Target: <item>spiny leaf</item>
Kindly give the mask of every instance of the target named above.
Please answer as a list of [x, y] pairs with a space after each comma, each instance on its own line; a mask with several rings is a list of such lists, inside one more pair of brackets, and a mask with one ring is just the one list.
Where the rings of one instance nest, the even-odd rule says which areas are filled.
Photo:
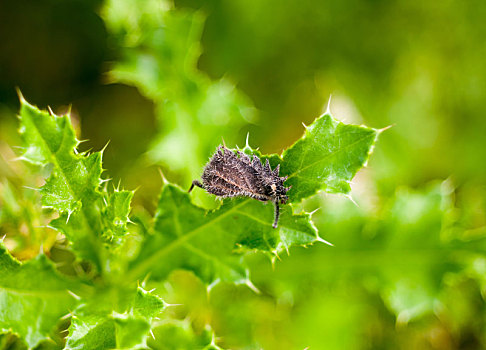
[[104, 229], [104, 234], [107, 238], [121, 240], [127, 232], [127, 225], [129, 221], [130, 205], [134, 193], [131, 191], [116, 191], [109, 196], [108, 201], [109, 201], [103, 211], [103, 215], [105, 219], [105, 224], [107, 225]]
[[113, 319], [97, 315], [88, 315], [90, 316], [76, 317], [72, 317], [71, 324], [69, 330], [69, 334], [66, 340], [66, 345], [65, 349], [88, 349], [86, 348], [95, 349], [112, 349], [116, 348], [115, 329], [115, 325]]
[[350, 182], [358, 170], [366, 164], [378, 135], [379, 131], [368, 127], [344, 124], [336, 120], [329, 114], [325, 114], [315, 120], [313, 124], [306, 128], [305, 135], [292, 146], [283, 152], [282, 159], [281, 174], [289, 176], [285, 184], [293, 187], [288, 193], [291, 202], [297, 202], [314, 194], [319, 190], [323, 190], [329, 193], [336, 193], [347, 194], [351, 191]]
[[209, 328], [204, 329], [201, 333], [196, 333], [193, 329], [190, 320], [187, 319], [183, 320], [164, 320], [154, 329], [155, 341], [149, 338], [149, 345], [155, 349], [174, 350], [191, 350], [195, 349], [208, 350], [222, 350], [222, 348], [215, 344], [215, 339], [214, 332]]
[[[209, 213], [191, 203], [187, 194], [173, 186], [167, 185], [163, 188], [156, 216], [154, 234], [150, 236], [144, 244], [139, 256], [133, 264], [131, 274], [139, 279], [150, 270], [154, 278], [165, 278], [172, 270], [180, 268], [191, 270], [205, 282], [227, 281], [250, 284], [247, 271], [240, 258], [243, 251], [254, 250], [263, 252], [275, 259], [281, 251], [295, 245], [307, 245], [320, 240], [317, 232], [310, 219], [310, 215], [305, 213], [298, 215], [293, 214], [291, 205], [283, 206], [280, 221], [277, 229], [272, 229], [273, 215], [273, 207], [251, 199], [227, 199], [219, 209]], [[261, 158], [270, 160], [274, 168], [276, 162], [282, 166], [282, 174], [300, 180], [288, 181], [293, 187], [294, 194], [290, 197], [290, 201], [298, 201], [322, 189], [332, 192], [345, 193], [349, 192], [349, 181], [357, 171], [367, 160], [378, 133], [374, 129], [343, 124], [336, 121], [329, 115], [324, 115], [316, 120], [309, 128], [305, 136], [286, 151], [281, 158], [276, 155]], [[247, 145], [244, 150], [247, 154], [258, 154]]]
[[[22, 157], [26, 160], [34, 164], [43, 165], [47, 163], [54, 162], [62, 164], [71, 163], [76, 160], [72, 151], [78, 144], [68, 115], [60, 117], [55, 117], [46, 112], [41, 112], [37, 109], [29, 104], [21, 96], [21, 104], [20, 117], [21, 123], [20, 132], [27, 146]], [[65, 168], [65, 170], [74, 170], [70, 169]], [[65, 175], [61, 173], [60, 176]]]
[[46, 112], [40, 111], [29, 104], [22, 98], [19, 117], [21, 122], [20, 132], [26, 145], [22, 158], [34, 164], [42, 165], [53, 164], [52, 173], [41, 190], [43, 197], [43, 205], [54, 208], [60, 212], [72, 212], [81, 205], [81, 199], [85, 197], [96, 198], [101, 196], [96, 190], [100, 182], [99, 177], [102, 171], [101, 166], [101, 155], [96, 153], [88, 157], [76, 156], [73, 152], [78, 143], [68, 115], [60, 117], [50, 115]]
[[[22, 98], [20, 111], [21, 131], [27, 148], [22, 157], [28, 161], [41, 165], [53, 164], [53, 168], [51, 174], [41, 190], [43, 204], [54, 208], [64, 215], [52, 224], [53, 228], [60, 229], [60, 221], [64, 222], [62, 231], [69, 238], [80, 257], [91, 260], [100, 268], [99, 248], [96, 244], [96, 238], [101, 232], [101, 226], [96, 214], [99, 210], [98, 203], [101, 199], [101, 194], [97, 189], [101, 181], [99, 177], [102, 171], [100, 153], [94, 153], [89, 156], [75, 155], [74, 150], [78, 143], [68, 116], [58, 117], [39, 110], [29, 104]], [[69, 219], [76, 221], [76, 225], [69, 224]], [[78, 228], [75, 232], [69, 228]]]
[[107, 309], [102, 306], [93, 305], [82, 308], [76, 312], [73, 317], [66, 342], [66, 349], [147, 349], [146, 345], [147, 337], [151, 329], [153, 318], [163, 310], [165, 306], [164, 302], [158, 297], [150, 293], [139, 287], [127, 308], [128, 310], [122, 313]]
[[132, 303], [132, 307], [131, 312], [134, 315], [142, 316], [147, 318], [151, 320], [164, 309], [165, 305], [163, 301], [157, 296], [148, 291], [147, 291], [140, 287], [138, 287]]
[[131, 273], [135, 277], [140, 277], [150, 271], [154, 278], [164, 278], [173, 270], [182, 268], [194, 271], [206, 283], [217, 281], [230, 281], [240, 283], [249, 283], [247, 271], [240, 258], [241, 252], [248, 250], [258, 250], [274, 257], [282, 250], [292, 245], [308, 245], [318, 240], [317, 231], [310, 221], [309, 214], [292, 215], [292, 208], [288, 206], [282, 208], [281, 219], [278, 229], [272, 228], [273, 218], [273, 207], [250, 199], [240, 199], [228, 200], [217, 210], [209, 212], [192, 204], [187, 193], [172, 185], [164, 185], [159, 202], [154, 229], [154, 234], [148, 237], [137, 260], [133, 264]]
[[100, 190], [102, 167], [102, 152], [95, 152], [91, 154], [78, 154], [75, 147], [80, 143], [76, 138], [68, 115], [60, 117], [39, 110], [21, 98], [20, 118], [21, 122], [21, 131], [26, 147], [25, 151], [22, 156], [26, 161], [45, 166], [49, 164], [53, 167], [50, 175], [41, 189], [43, 206], [54, 208], [60, 213], [60, 217], [51, 222], [50, 226], [66, 235], [72, 245], [73, 249], [79, 257], [93, 262], [100, 271], [104, 261], [111, 252], [105, 249], [104, 244], [119, 244], [127, 232], [128, 215], [130, 210], [130, 203], [133, 193], [128, 191], [117, 191], [110, 193]]
[[42, 254], [23, 264], [13, 258], [8, 252], [4, 245], [0, 241], [0, 332], [13, 332], [19, 335], [32, 348], [43, 340], [49, 339], [49, 335], [58, 322], [60, 317], [66, 314], [77, 305], [77, 300], [67, 291], [78, 287], [78, 284], [62, 277], [56, 272], [52, 263]]

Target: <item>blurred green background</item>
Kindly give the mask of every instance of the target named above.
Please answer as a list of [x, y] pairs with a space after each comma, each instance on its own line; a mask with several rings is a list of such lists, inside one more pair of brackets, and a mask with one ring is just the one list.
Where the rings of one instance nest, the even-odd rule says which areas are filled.
[[[21, 236], [10, 245], [19, 258], [29, 258], [48, 234], [24, 224], [36, 215], [31, 192], [26, 191], [28, 169], [15, 161], [14, 145], [20, 145], [15, 115], [19, 104], [15, 86], [32, 103], [61, 113], [70, 108], [85, 149], [100, 149], [110, 140], [103, 162], [109, 176], [129, 189], [138, 188], [135, 197], [134, 217], [153, 212], [160, 184], [159, 167], [168, 179], [187, 188], [223, 137], [229, 146], [244, 145], [248, 131], [251, 145], [266, 153], [278, 153], [298, 139], [307, 125], [325, 110], [331, 93], [331, 113], [340, 121], [380, 128], [394, 126], [382, 134], [367, 167], [357, 175], [352, 189], [357, 206], [344, 197], [320, 195], [302, 204], [305, 209], [321, 208], [313, 217], [322, 237], [336, 245], [294, 249], [274, 265], [261, 255], [248, 256], [255, 285], [262, 291], [259, 295], [243, 286], [217, 285], [207, 298], [204, 286], [187, 272], [175, 273], [160, 289], [168, 301], [185, 304], [171, 316], [182, 319], [189, 315], [194, 329], [210, 323], [224, 347], [236, 349], [447, 349], [486, 349], [486, 274], [486, 39], [486, 2], [482, 1], [298, 1], [214, 0], [146, 1], [0, 0], [0, 190], [3, 199], [0, 215], [0, 235]], [[214, 206], [214, 200], [198, 191], [196, 201], [208, 207]], [[153, 341], [153, 348], [165, 348]]]

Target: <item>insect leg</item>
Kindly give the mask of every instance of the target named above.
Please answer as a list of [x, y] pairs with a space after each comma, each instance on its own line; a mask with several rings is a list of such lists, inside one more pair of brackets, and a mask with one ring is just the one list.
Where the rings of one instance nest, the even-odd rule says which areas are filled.
[[277, 228], [278, 223], [280, 214], [279, 208], [279, 204], [278, 201], [276, 201], [274, 202], [275, 206], [275, 218], [274, 222], [272, 226], [273, 228]]
[[199, 187], [203, 189], [204, 189], [204, 187], [198, 180], [194, 180], [192, 183], [192, 184], [189, 190], [188, 189], [188, 193], [190, 193], [194, 187], [195, 186]]

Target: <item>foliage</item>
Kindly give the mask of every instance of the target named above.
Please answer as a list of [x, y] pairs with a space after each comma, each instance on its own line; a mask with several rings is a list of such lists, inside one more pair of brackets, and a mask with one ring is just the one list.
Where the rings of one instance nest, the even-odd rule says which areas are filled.
[[[5, 293], [2, 318], [3, 329], [15, 332], [32, 347], [46, 339], [60, 317], [73, 311], [66, 343], [66, 349], [95, 348], [147, 348], [146, 338], [153, 325], [153, 319], [164, 309], [164, 301], [139, 287], [134, 296], [130, 289], [133, 284], [149, 275], [152, 281], [164, 281], [173, 270], [182, 269], [191, 271], [210, 287], [222, 281], [246, 284], [255, 289], [249, 278], [249, 272], [242, 258], [245, 252], [252, 251], [262, 252], [273, 257], [295, 245], [307, 246], [321, 239], [308, 213], [293, 214], [292, 204], [283, 208], [278, 229], [272, 227], [273, 208], [251, 199], [225, 200], [218, 209], [209, 212], [192, 204], [189, 194], [169, 183], [164, 184], [155, 216], [153, 229], [143, 236], [128, 230], [130, 206], [133, 192], [115, 189], [111, 192], [102, 177], [101, 152], [79, 153], [77, 140], [68, 115], [58, 116], [41, 111], [29, 104], [21, 97], [20, 121], [25, 147], [20, 158], [32, 164], [49, 167], [50, 173], [40, 190], [43, 206], [58, 211], [59, 217], [51, 221], [50, 226], [65, 235], [76, 258], [91, 263], [88, 268], [92, 277], [77, 279], [71, 282], [53, 279], [56, 273], [44, 255], [21, 266], [3, 247], [2, 289]], [[282, 158], [274, 154], [269, 159], [282, 165], [283, 174], [300, 178], [303, 182], [294, 182], [294, 195], [290, 196], [289, 203], [296, 202], [322, 188], [347, 194], [349, 189], [347, 183], [367, 160], [378, 133], [372, 129], [360, 126], [346, 126], [326, 114], [317, 119], [307, 130], [304, 138], [286, 150]], [[20, 293], [8, 294], [14, 282]], [[132, 256], [125, 254], [127, 249], [139, 251]], [[248, 153], [256, 152], [248, 146], [243, 150]], [[40, 280], [28, 279], [32, 273]], [[50, 298], [43, 300], [47, 288]], [[75, 288], [70, 296], [66, 290]], [[137, 240], [131, 240], [129, 236], [138, 236]], [[32, 320], [24, 315], [36, 315]], [[347, 184], [339, 188], [333, 184], [342, 184]], [[55, 307], [48, 304], [51, 298]], [[24, 286], [18, 282], [29, 281]]]
[[127, 310], [123, 313], [118, 313], [109, 309], [103, 311], [103, 306], [98, 305], [92, 305], [85, 310], [87, 307], [81, 307], [77, 314], [72, 317], [71, 325], [66, 342], [66, 349], [82, 349], [86, 348], [97, 349], [143, 349], [147, 348], [146, 342], [153, 318], [161, 312], [164, 308], [164, 302], [158, 297], [146, 291], [139, 286], [131, 301], [127, 304]]
[[4, 245], [0, 242], [0, 311], [0, 331], [12, 331], [19, 335], [30, 347], [34, 347], [41, 341], [47, 339], [50, 332], [67, 310], [74, 308], [77, 303], [74, 297], [68, 293], [69, 289], [77, 287], [75, 283], [57, 274], [53, 263], [43, 254], [39, 255], [26, 263], [22, 264], [10, 255]]
[[[35, 2], [2, 2], [0, 6], [0, 77], [0, 349], [120, 348], [131, 349], [365, 349], [457, 349], [486, 347], [485, 276], [486, 199], [483, 102], [485, 98], [484, 33], [485, 2], [428, 3], [398, 0], [393, 2], [313, 1], [306, 2], [210, 1], [174, 0], [39, 1]], [[290, 203], [283, 206], [278, 229], [272, 229], [273, 206], [245, 198], [221, 201], [202, 190], [186, 191], [223, 137], [228, 145], [240, 144], [248, 132], [251, 136], [241, 151], [259, 156], [288, 176]], [[49, 104], [55, 112], [43, 112], [21, 99], [20, 116], [21, 138], [18, 132], [16, 85], [42, 109]], [[117, 181], [138, 191], [125, 191], [104, 173], [102, 163]], [[394, 125], [389, 132], [351, 124]], [[312, 122], [311, 118], [321, 113], [330, 93], [334, 98], [323, 115]], [[379, 134], [381, 140], [365, 170], [368, 158]], [[97, 153], [88, 148], [100, 149], [111, 138], [110, 146]], [[164, 169], [161, 183], [157, 165]]]
[[[296, 249], [288, 256], [284, 256], [274, 269], [264, 265], [259, 257], [253, 257], [250, 264], [254, 283], [262, 290], [262, 295], [254, 295], [236, 287], [226, 286], [215, 289], [210, 306], [216, 310], [215, 330], [233, 347], [266, 348], [264, 349], [319, 347], [325, 344], [328, 349], [361, 348], [365, 343], [372, 347], [427, 348], [429, 343], [428, 332], [435, 330], [440, 341], [445, 346], [452, 346], [467, 331], [480, 345], [484, 340], [481, 330], [484, 320], [480, 294], [484, 291], [477, 274], [484, 262], [484, 234], [477, 236], [464, 235], [465, 229], [462, 211], [454, 206], [453, 193], [450, 182], [430, 184], [427, 188], [414, 191], [403, 188], [377, 208], [357, 206], [340, 197], [321, 201], [321, 210], [326, 212], [326, 216], [316, 216], [316, 225], [321, 232], [328, 232], [335, 247], [317, 246], [310, 250]], [[448, 338], [445, 329], [454, 329], [454, 338]]]

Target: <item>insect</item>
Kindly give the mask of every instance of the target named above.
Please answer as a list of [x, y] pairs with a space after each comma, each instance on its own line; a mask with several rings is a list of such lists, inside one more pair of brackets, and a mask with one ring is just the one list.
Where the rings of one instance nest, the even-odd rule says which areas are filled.
[[248, 197], [256, 199], [263, 202], [272, 201], [275, 206], [275, 215], [273, 228], [277, 227], [280, 214], [279, 204], [285, 204], [288, 199], [287, 192], [291, 187], [286, 188], [283, 184], [287, 177], [279, 177], [280, 164], [272, 171], [268, 159], [263, 166], [258, 156], [253, 155], [252, 159], [247, 155], [239, 150], [237, 154], [224, 146], [220, 145], [215, 153], [206, 165], [202, 175], [202, 184], [198, 180], [194, 180], [188, 192], [191, 192], [195, 185], [212, 194], [222, 197]]

